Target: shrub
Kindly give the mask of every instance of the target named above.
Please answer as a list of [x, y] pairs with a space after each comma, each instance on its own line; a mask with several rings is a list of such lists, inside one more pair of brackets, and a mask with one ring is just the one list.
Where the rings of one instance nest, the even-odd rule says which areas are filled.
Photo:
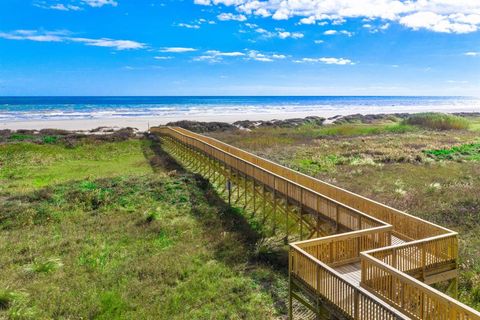
[[43, 143], [48, 144], [53, 144], [57, 142], [58, 138], [57, 136], [44, 136], [42, 139]]
[[9, 139], [13, 141], [18, 141], [33, 140], [34, 138], [34, 136], [32, 135], [17, 133], [10, 135]]
[[410, 125], [414, 125], [429, 129], [438, 130], [457, 130], [468, 129], [469, 125], [468, 121], [464, 118], [456, 116], [440, 113], [421, 113], [419, 114], [415, 114], [404, 120], [404, 124]]

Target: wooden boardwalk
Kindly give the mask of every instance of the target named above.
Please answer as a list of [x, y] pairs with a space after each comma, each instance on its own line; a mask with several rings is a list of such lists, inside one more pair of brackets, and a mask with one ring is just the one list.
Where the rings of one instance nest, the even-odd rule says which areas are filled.
[[[302, 174], [211, 138], [176, 127], [158, 127], [150, 130], [161, 137], [163, 148], [188, 169], [205, 176], [232, 205], [242, 207], [271, 229], [272, 234], [282, 233], [290, 244], [289, 261], [290, 287], [290, 319], [304, 319], [307, 313], [297, 313], [298, 305], [302, 305], [318, 319], [430, 319], [480, 320], [480, 313], [454, 299], [457, 290], [458, 268], [458, 244], [457, 233], [335, 186]], [[441, 292], [428, 285], [441, 282], [448, 284], [447, 292]]]

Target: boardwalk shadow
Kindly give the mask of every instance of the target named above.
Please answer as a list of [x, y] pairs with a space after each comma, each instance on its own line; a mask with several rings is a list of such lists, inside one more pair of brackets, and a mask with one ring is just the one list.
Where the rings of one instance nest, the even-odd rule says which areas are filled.
[[180, 164], [162, 149], [160, 140], [155, 136], [150, 138], [149, 150], [144, 150], [145, 154], [151, 157], [152, 151], [154, 155], [149, 161], [154, 170], [175, 170], [178, 174], [185, 175], [185, 179], [194, 186], [190, 190], [190, 202], [192, 213], [203, 226], [206, 236], [211, 238], [215, 259], [221, 261], [237, 270], [241, 270], [248, 275], [273, 297], [278, 313], [286, 313], [287, 308], [286, 303], [286, 285], [281, 290], [277, 289], [279, 277], [286, 284], [287, 274], [288, 251], [282, 246], [268, 245], [268, 239], [248, 221], [240, 209], [233, 208], [223, 199], [219, 195], [208, 180], [204, 179], [201, 175], [189, 173], [182, 168]]
[[[183, 167], [179, 164], [167, 153], [162, 149], [160, 140], [157, 135], [152, 134], [148, 134], [143, 145], [143, 153], [145, 157], [148, 161], [154, 172], [163, 171], [175, 171], [179, 173], [186, 173]], [[153, 156], [151, 155], [153, 152]]]

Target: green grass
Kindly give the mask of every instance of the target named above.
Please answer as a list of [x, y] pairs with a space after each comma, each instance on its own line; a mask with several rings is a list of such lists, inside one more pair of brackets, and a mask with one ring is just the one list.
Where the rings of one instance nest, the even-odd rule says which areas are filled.
[[60, 144], [53, 144], [43, 145], [26, 142], [10, 144], [0, 144], [0, 161], [3, 165], [0, 171], [0, 193], [4, 190], [17, 191], [27, 191], [72, 180], [112, 176], [120, 174], [134, 175], [152, 171], [142, 152], [142, 148], [149, 142], [137, 140], [129, 140], [124, 142], [106, 143], [89, 143], [81, 144], [74, 148], [68, 148]]
[[467, 160], [480, 161], [480, 143], [472, 143], [468, 144], [464, 144], [459, 146], [454, 146], [450, 148], [429, 150], [425, 150], [424, 153], [438, 160], [459, 160], [463, 159]]
[[287, 280], [284, 274], [256, 261], [257, 254], [255, 246], [229, 217], [237, 215], [212, 200], [214, 193], [199, 186], [197, 178], [188, 174], [176, 173], [163, 166], [167, 162], [154, 152], [151, 142], [133, 139], [121, 142], [83, 142], [73, 148], [60, 144], [38, 144], [17, 142], [0, 145], [2, 187], [0, 191], [0, 266], [0, 319], [270, 319], [286, 313]]
[[13, 134], [8, 138], [12, 141], [20, 141], [31, 140], [35, 138], [33, 135], [20, 134], [16, 133], [14, 134]]
[[429, 129], [438, 130], [461, 130], [468, 129], [469, 125], [469, 121], [462, 117], [451, 115], [439, 113], [421, 113], [413, 115], [406, 119], [405, 119], [404, 123], [408, 125], [413, 125]]

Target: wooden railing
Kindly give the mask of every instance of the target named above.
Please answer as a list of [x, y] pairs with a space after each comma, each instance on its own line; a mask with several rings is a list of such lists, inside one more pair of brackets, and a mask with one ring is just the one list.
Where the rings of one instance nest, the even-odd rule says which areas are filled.
[[427, 221], [390, 207], [349, 191], [290, 169], [286, 167], [224, 143], [215, 139], [191, 132], [182, 128], [174, 127], [176, 128], [169, 128], [170, 132], [175, 131], [176, 136], [195, 138], [197, 141], [201, 141], [217, 148], [221, 151], [219, 155], [225, 152], [238, 157], [255, 165], [315, 192], [319, 193], [326, 197], [333, 199], [349, 207], [354, 208], [393, 226], [393, 233], [405, 240], [417, 240], [452, 232], [450, 230]]
[[391, 241], [391, 237], [392, 225], [387, 225], [379, 227], [339, 234], [315, 239], [307, 240], [295, 243], [296, 247], [300, 248], [314, 257], [332, 267], [355, 262], [360, 261], [360, 252], [383, 247], [390, 245]]
[[361, 253], [362, 275], [361, 286], [379, 297], [404, 313], [413, 319], [450, 320], [479, 320], [480, 316], [479, 312], [440, 292], [385, 263], [365, 253]]
[[[291, 200], [297, 202], [302, 206], [318, 213], [342, 227], [349, 230], [360, 230], [385, 225], [385, 223], [358, 210], [350, 207], [290, 180], [279, 174], [268, 170], [273, 166], [267, 168], [261, 167], [256, 163], [261, 163], [263, 159], [256, 156], [250, 155], [245, 159], [241, 157], [240, 150], [219, 142], [213, 139], [197, 135], [183, 129], [177, 128], [163, 127], [165, 128], [152, 128], [152, 132], [156, 132], [168, 135], [189, 146], [194, 148], [199, 151], [218, 160], [234, 169], [252, 178]], [[232, 150], [237, 152], [230, 153]], [[286, 171], [291, 170], [285, 168]]]
[[438, 270], [440, 267], [455, 264], [458, 254], [458, 239], [456, 233], [452, 233], [415, 241], [399, 245], [372, 250], [363, 253], [369, 255], [386, 264], [395, 268], [400, 271], [407, 273], [412, 273], [418, 271], [427, 274], [432, 270]]
[[[353, 232], [290, 244], [290, 274], [314, 290], [318, 296], [330, 302], [346, 315], [354, 319], [406, 319], [410, 317], [418, 319], [480, 320], [480, 313], [414, 278], [410, 274], [422, 279], [433, 272], [451, 270], [456, 272], [458, 253], [458, 236], [455, 232], [353, 193], [297, 172], [211, 138], [196, 134], [181, 128], [162, 127], [151, 131], [169, 136], [187, 146], [227, 165], [234, 170], [250, 177], [297, 203], [303, 208], [310, 209]], [[361, 289], [345, 279], [331, 267], [341, 264], [355, 262], [361, 260]], [[392, 234], [408, 243], [391, 246]], [[396, 308], [401, 312], [391, 309], [388, 304]]]
[[354, 285], [342, 278], [342, 275], [324, 263], [294, 244], [292, 244], [289, 259], [289, 272], [292, 277], [295, 277], [314, 290], [315, 294], [320, 297], [326, 302], [335, 306], [339, 312], [352, 319], [409, 319], [394, 309], [389, 307], [366, 291], [361, 288]]

